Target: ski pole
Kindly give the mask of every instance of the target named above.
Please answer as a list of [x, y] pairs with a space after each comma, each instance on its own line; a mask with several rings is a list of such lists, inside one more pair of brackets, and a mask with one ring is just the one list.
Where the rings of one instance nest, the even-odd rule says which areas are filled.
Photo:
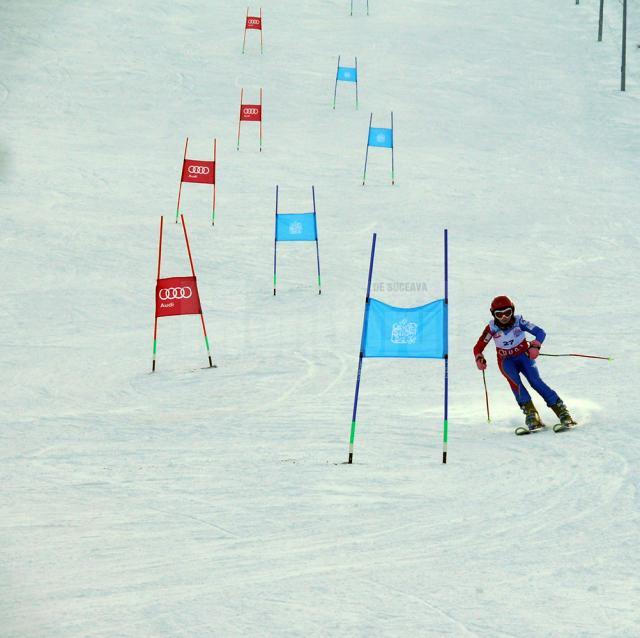
[[595, 359], [607, 360], [612, 361], [614, 357], [607, 357], [590, 355], [580, 354], [574, 353], [560, 354], [540, 353], [539, 356], [560, 357], [579, 357]]
[[491, 421], [490, 416], [489, 403], [487, 386], [486, 381], [485, 370], [482, 370], [482, 373], [484, 386], [486, 405], [487, 415], [487, 419], [490, 424]]

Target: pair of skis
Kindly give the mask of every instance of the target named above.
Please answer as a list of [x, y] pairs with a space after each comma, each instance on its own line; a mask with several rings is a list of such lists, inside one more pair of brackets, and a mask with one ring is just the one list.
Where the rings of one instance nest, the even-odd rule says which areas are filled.
[[[544, 430], [548, 427], [542, 423], [541, 425], [535, 428], [531, 429], [522, 426], [515, 428], [515, 434], [520, 436], [523, 435], [527, 435], [543, 430]], [[556, 433], [562, 432], [573, 428], [578, 425], [576, 422], [571, 422], [569, 423], [557, 423], [552, 426], [553, 431]]]

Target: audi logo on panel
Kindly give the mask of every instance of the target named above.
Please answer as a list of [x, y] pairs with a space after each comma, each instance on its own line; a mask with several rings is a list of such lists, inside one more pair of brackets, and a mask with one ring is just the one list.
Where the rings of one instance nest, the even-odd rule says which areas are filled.
[[242, 112], [246, 115], [256, 115], [259, 113], [259, 109], [254, 107], [244, 107]]
[[209, 174], [211, 172], [210, 171], [209, 167], [203, 166], [189, 166], [188, 171], [189, 174], [194, 175], [198, 174], [205, 175]]
[[258, 18], [249, 18], [248, 21], [248, 25], [255, 26], [261, 25], [260, 24], [261, 20]]
[[158, 294], [161, 301], [165, 301], [172, 300], [185, 299], [189, 299], [192, 295], [192, 291], [190, 287], [186, 286], [184, 287], [179, 287], [167, 288], [161, 289]]

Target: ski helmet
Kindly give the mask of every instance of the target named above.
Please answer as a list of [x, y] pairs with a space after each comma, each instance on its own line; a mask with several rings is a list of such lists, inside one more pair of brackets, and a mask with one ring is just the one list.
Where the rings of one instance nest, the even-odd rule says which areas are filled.
[[515, 313], [515, 307], [513, 303], [508, 296], [501, 295], [494, 298], [491, 303], [490, 309], [492, 316], [496, 310], [505, 310], [509, 308]]

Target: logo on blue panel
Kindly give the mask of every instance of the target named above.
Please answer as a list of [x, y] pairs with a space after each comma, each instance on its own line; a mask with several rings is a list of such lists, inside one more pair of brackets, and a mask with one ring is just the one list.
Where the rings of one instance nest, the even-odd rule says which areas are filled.
[[415, 344], [417, 339], [417, 331], [418, 325], [414, 322], [410, 322], [403, 318], [402, 320], [392, 325], [391, 338], [391, 342], [395, 344]]
[[289, 224], [289, 228], [288, 229], [290, 234], [293, 235], [298, 235], [302, 234], [302, 232], [303, 228], [301, 223], [296, 221]]

